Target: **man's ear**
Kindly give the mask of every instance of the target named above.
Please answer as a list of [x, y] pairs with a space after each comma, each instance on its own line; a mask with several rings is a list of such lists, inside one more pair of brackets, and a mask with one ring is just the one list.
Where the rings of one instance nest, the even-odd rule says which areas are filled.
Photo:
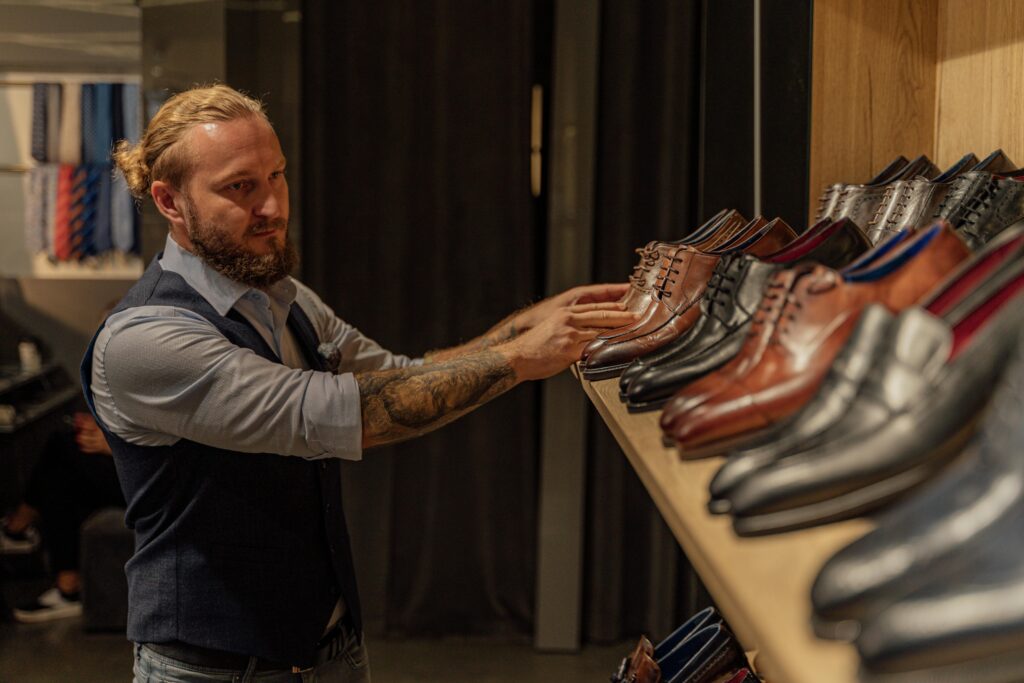
[[171, 225], [172, 230], [176, 228], [183, 231], [186, 229], [186, 218], [184, 214], [184, 198], [181, 192], [165, 181], [157, 180], [152, 183], [150, 190], [154, 203], [159, 212], [168, 220]]

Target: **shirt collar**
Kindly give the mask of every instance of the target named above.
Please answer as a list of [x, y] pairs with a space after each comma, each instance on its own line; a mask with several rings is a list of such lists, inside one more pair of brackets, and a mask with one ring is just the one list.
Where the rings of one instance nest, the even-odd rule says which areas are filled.
[[241, 298], [251, 291], [266, 295], [287, 309], [294, 302], [297, 290], [294, 283], [290, 277], [286, 277], [269, 287], [263, 292], [226, 277], [195, 255], [180, 246], [172, 237], [168, 234], [160, 264], [163, 269], [178, 274], [194, 289], [209, 302], [219, 315], [224, 316], [234, 307]]

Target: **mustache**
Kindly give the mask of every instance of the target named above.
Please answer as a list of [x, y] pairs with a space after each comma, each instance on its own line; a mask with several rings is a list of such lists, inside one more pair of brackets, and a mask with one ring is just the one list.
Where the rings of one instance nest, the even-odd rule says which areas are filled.
[[270, 229], [281, 230], [286, 231], [288, 227], [288, 221], [284, 219], [275, 219], [273, 220], [265, 221], [249, 226], [246, 231], [246, 235], [251, 235], [266, 231]]

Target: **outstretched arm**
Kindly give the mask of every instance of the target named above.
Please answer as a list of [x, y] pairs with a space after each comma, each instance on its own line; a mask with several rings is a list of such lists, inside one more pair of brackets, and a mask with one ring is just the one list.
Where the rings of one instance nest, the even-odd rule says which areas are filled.
[[426, 363], [431, 364], [459, 357], [466, 354], [488, 349], [511, 340], [539, 324], [561, 308], [585, 304], [594, 304], [588, 310], [623, 310], [612, 305], [625, 294], [629, 287], [628, 283], [620, 284], [600, 284], [575, 287], [571, 289], [515, 312], [503, 319], [484, 334], [462, 345], [446, 349], [427, 352], [424, 357]]
[[362, 413], [363, 448], [401, 441], [433, 431], [505, 392], [522, 381], [545, 378], [560, 372], [578, 359], [584, 347], [603, 330], [631, 323], [636, 317], [620, 309], [596, 308], [594, 303], [560, 308], [528, 331], [512, 339], [478, 351], [466, 352], [450, 358], [433, 361], [422, 366], [360, 373], [355, 375], [359, 388]]

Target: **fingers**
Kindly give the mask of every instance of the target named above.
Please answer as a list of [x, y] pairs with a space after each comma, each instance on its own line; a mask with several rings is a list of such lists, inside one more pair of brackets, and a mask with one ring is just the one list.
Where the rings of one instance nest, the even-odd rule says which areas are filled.
[[590, 310], [592, 311], [576, 312], [572, 313], [569, 319], [570, 324], [575, 327], [588, 328], [614, 328], [632, 324], [639, 318], [633, 312], [610, 310]]
[[570, 309], [572, 313], [579, 313], [591, 311], [624, 311], [626, 306], [616, 300], [615, 302], [585, 303], [572, 305]]
[[574, 303], [579, 304], [616, 301], [624, 296], [627, 292], [629, 288], [629, 283], [604, 283], [578, 287], [573, 290], [576, 294]]

